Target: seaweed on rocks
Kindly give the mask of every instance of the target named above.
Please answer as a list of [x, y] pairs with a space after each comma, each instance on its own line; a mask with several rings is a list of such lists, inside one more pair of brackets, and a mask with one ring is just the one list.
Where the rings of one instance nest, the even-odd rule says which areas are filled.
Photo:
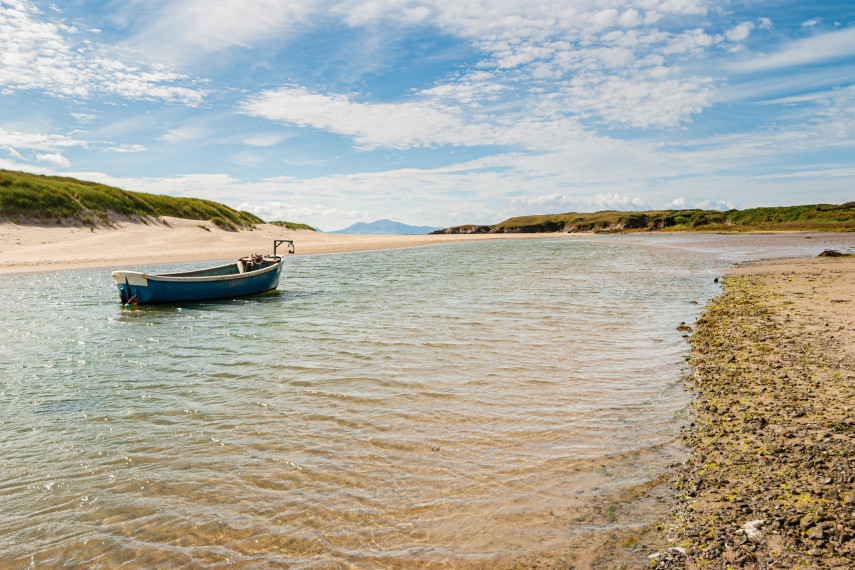
[[831, 334], [833, 328], [817, 320], [809, 296], [791, 291], [793, 279], [763, 275], [729, 275], [723, 279], [724, 292], [710, 304], [694, 326], [689, 363], [693, 373], [686, 379], [696, 392], [691, 425], [684, 428], [683, 438], [691, 454], [672, 482], [680, 504], [672, 516], [671, 534], [674, 546], [683, 549], [678, 556], [671, 554], [650, 561], [653, 567], [724, 568], [855, 568], [855, 367], [844, 343], [850, 337]]

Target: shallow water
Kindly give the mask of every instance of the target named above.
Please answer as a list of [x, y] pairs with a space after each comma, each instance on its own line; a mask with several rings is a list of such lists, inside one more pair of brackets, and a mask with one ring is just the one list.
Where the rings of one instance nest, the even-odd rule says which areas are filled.
[[290, 258], [278, 292], [239, 300], [126, 310], [121, 307], [108, 269], [0, 277], [0, 466], [0, 561], [11, 564], [188, 565], [294, 566], [456, 564], [528, 554], [593, 530], [551, 515], [583, 507], [590, 498], [651, 479], [681, 452], [676, 442], [689, 396], [680, 383], [685, 344], [675, 325], [692, 321], [706, 301], [717, 293], [712, 271], [740, 255], [665, 241], [563, 239], [452, 244], [438, 247]]

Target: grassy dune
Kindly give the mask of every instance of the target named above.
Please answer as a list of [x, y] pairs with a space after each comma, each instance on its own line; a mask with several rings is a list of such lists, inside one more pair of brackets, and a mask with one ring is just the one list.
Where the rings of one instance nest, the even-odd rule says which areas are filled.
[[283, 221], [274, 221], [269, 223], [271, 224], [284, 227], [288, 229], [295, 230], [304, 230], [317, 231], [315, 228], [307, 224]]
[[86, 225], [106, 225], [118, 219], [127, 219], [144, 222], [164, 216], [211, 221], [224, 229], [233, 230], [252, 227], [265, 222], [249, 212], [235, 210], [217, 202], [193, 198], [184, 198], [128, 191], [100, 184], [63, 177], [36, 175], [17, 171], [0, 170], [0, 221], [41, 224], [52, 223], [78, 223]]
[[458, 226], [433, 233], [528, 233], [551, 232], [612, 232], [641, 231], [723, 231], [731, 232], [750, 231], [855, 231], [855, 202], [848, 202], [842, 205], [823, 204], [786, 207], [772, 207], [725, 211], [705, 210], [661, 210], [638, 212], [604, 211], [593, 213], [571, 213], [515, 217], [491, 226]]

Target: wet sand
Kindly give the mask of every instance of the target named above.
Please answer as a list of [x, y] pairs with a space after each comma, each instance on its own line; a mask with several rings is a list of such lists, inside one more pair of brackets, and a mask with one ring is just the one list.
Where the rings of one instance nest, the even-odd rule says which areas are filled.
[[167, 224], [120, 223], [108, 228], [27, 226], [4, 223], [0, 224], [0, 274], [127, 266], [232, 259], [252, 253], [271, 253], [274, 239], [293, 239], [297, 255], [387, 249], [476, 240], [505, 239], [535, 239], [565, 237], [569, 234], [400, 235], [342, 235], [300, 230], [296, 231], [273, 225], [260, 225], [251, 231], [225, 231], [209, 222], [164, 217]]

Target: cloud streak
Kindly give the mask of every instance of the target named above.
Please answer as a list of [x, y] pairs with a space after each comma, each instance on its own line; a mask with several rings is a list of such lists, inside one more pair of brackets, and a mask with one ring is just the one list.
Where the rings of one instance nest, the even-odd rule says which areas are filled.
[[749, 73], [787, 68], [819, 63], [855, 55], [855, 28], [846, 28], [819, 34], [808, 38], [796, 40], [774, 53], [735, 63], [728, 66], [731, 70], [741, 73]]

